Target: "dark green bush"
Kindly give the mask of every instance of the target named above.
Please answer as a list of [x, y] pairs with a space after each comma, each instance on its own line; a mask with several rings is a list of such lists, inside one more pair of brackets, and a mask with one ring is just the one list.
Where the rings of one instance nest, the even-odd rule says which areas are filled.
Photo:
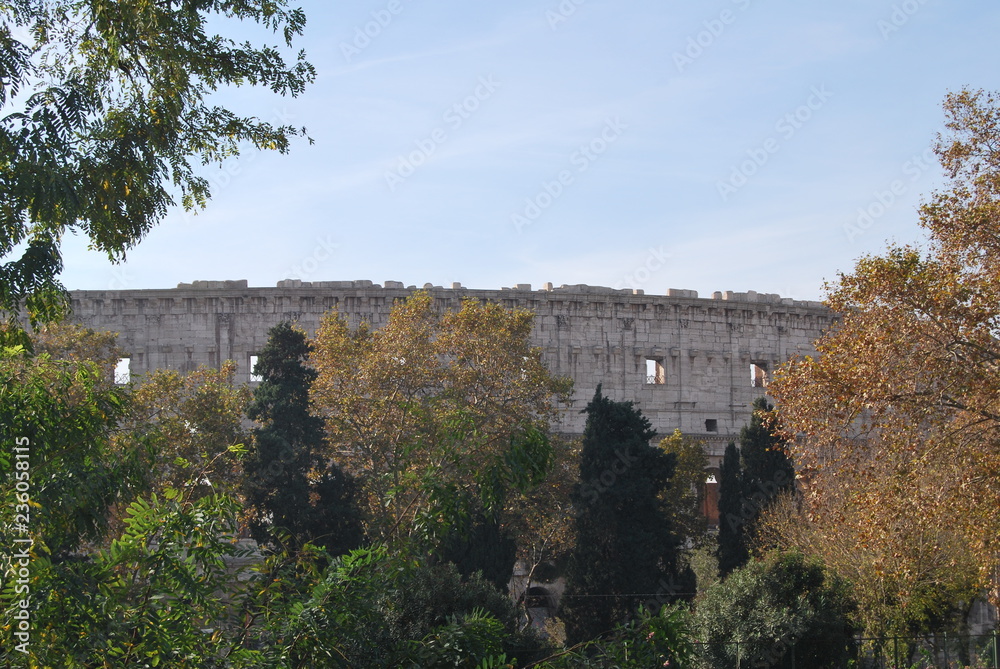
[[730, 669], [737, 666], [737, 656], [744, 667], [791, 667], [794, 653], [796, 667], [840, 667], [850, 654], [853, 630], [849, 619], [854, 607], [847, 584], [825, 569], [819, 561], [807, 559], [798, 553], [774, 552], [761, 559], [752, 561], [731, 573], [724, 581], [714, 584], [697, 604], [696, 622], [710, 666], [720, 669]]

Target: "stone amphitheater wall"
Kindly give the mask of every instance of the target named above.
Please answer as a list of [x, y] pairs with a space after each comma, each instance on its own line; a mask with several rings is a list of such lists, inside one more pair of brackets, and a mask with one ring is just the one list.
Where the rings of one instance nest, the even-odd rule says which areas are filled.
[[[498, 290], [474, 290], [455, 284], [449, 288], [425, 285], [438, 309], [456, 309], [463, 298], [493, 301], [508, 307], [524, 307], [536, 313], [533, 341], [542, 350], [543, 361], [554, 374], [573, 377], [576, 387], [571, 404], [561, 412], [560, 432], [582, 434], [585, 419], [580, 413], [600, 383], [609, 398], [634, 400], [662, 436], [676, 429], [707, 440], [715, 462], [749, 418], [751, 401], [766, 392], [766, 377], [791, 356], [814, 353], [813, 343], [830, 325], [834, 317], [821, 303], [792, 300], [771, 294], [719, 292], [701, 299], [695, 291], [671, 290], [665, 295], [646, 295], [639, 291], [580, 285], [554, 287], [549, 283], [536, 291], [524, 284]], [[170, 289], [72, 292], [74, 320], [93, 329], [119, 332], [119, 344], [128, 352], [132, 375], [163, 367], [187, 372], [201, 365], [217, 367], [228, 358], [238, 363], [241, 380], [249, 381], [249, 359], [263, 348], [270, 328], [284, 319], [296, 322], [312, 336], [325, 313], [335, 306], [355, 327], [363, 320], [378, 328], [385, 323], [393, 304], [418, 288], [389, 280], [381, 285], [366, 281], [324, 282], [281, 281], [276, 287], [248, 287], [247, 281], [200, 281]]]

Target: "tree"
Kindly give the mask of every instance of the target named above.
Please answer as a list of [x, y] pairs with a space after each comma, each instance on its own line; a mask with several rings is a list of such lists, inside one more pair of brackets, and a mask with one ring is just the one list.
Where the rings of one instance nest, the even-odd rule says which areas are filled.
[[[817, 344], [819, 357], [793, 361], [782, 370], [770, 390], [779, 402], [781, 423], [788, 436], [803, 435], [790, 446], [805, 486], [803, 517], [821, 534], [837, 531], [840, 555], [832, 555], [831, 566], [846, 574], [875, 557], [870, 593], [861, 602], [863, 617], [876, 627], [880, 618], [900, 621], [899, 625], [923, 627], [971, 595], [964, 585], [970, 564], [975, 566], [974, 586], [987, 589], [993, 604], [1000, 604], [1000, 471], [1000, 332], [1000, 133], [1000, 109], [993, 93], [963, 91], [948, 95], [944, 104], [948, 136], [939, 136], [935, 149], [950, 181], [946, 190], [934, 193], [920, 209], [920, 222], [928, 237], [920, 247], [891, 245], [883, 255], [861, 257], [854, 269], [828, 288], [827, 302], [841, 319]], [[956, 598], [949, 604], [929, 595], [934, 592]]]
[[[227, 597], [233, 596], [233, 576], [225, 560], [248, 556], [230, 540], [235, 527], [237, 503], [221, 495], [209, 495], [193, 500], [174, 488], [167, 497], [139, 497], [125, 508], [123, 528], [105, 548], [63, 561], [49, 560], [37, 544], [30, 561], [31, 584], [30, 639], [23, 655], [11, 641], [16, 625], [0, 627], [0, 661], [4, 666], [117, 667], [142, 666], [196, 667], [217, 666], [261, 666], [250, 662], [242, 648], [227, 641], [236, 636], [230, 627]], [[19, 610], [18, 598], [8, 586], [0, 596], [3, 619], [13, 621]]]
[[255, 539], [261, 543], [274, 541], [287, 531], [296, 547], [308, 541], [326, 547], [332, 554], [339, 554], [357, 546], [361, 540], [361, 529], [355, 502], [355, 482], [324, 456], [324, 437], [322, 421], [309, 413], [309, 391], [318, 373], [304, 364], [311, 349], [304, 332], [283, 321], [269, 331], [268, 342], [259, 355], [255, 372], [262, 377], [247, 415], [262, 424], [254, 432], [253, 443], [243, 463], [244, 475], [243, 490], [250, 515], [250, 528]]
[[[311, 544], [270, 552], [257, 561], [235, 541], [240, 505], [214, 474], [209, 489], [201, 484], [213, 461], [199, 455], [199, 465], [166, 471], [153, 463], [166, 457], [162, 440], [176, 436], [178, 454], [192, 448], [229, 454], [228, 439], [218, 439], [231, 425], [229, 371], [165, 377], [147, 387], [119, 386], [109, 382], [114, 365], [114, 337], [60, 325], [35, 343], [35, 355], [16, 348], [0, 348], [0, 420], [11, 447], [0, 450], [0, 500], [7, 511], [0, 526], [0, 537], [9, 548], [0, 560], [0, 666], [104, 666], [237, 667], [322, 666], [472, 666], [507, 666], [503, 651], [529, 655], [542, 645], [532, 633], [518, 631], [515, 604], [479, 576], [463, 579], [454, 566], [421, 564], [410, 554], [375, 548], [337, 557]], [[277, 401], [269, 406], [294, 419], [303, 410]], [[103, 363], [86, 360], [88, 346]], [[301, 354], [282, 367], [293, 372]], [[147, 409], [158, 402], [163, 404], [151, 418]], [[136, 397], [144, 388], [150, 393], [140, 401]], [[195, 420], [186, 426], [180, 416]]]
[[853, 637], [851, 618], [854, 606], [847, 583], [825, 568], [818, 560], [805, 558], [801, 553], [772, 552], [760, 560], [753, 560], [710, 588], [696, 609], [697, 625], [704, 641], [710, 666], [723, 669], [737, 666], [739, 657], [742, 666], [759, 667], [843, 667], [848, 658]]
[[675, 531], [682, 541], [689, 541], [696, 545], [703, 539], [707, 531], [707, 519], [703, 509], [706, 473], [709, 463], [704, 447], [704, 442], [684, 436], [678, 428], [672, 435], [661, 440], [659, 446], [664, 452], [675, 454], [677, 464], [671, 483], [664, 493], [664, 498], [670, 511]]
[[235, 382], [236, 364], [226, 360], [219, 369], [199, 368], [184, 375], [172, 370], [155, 370], [133, 384], [130, 394], [131, 407], [120, 423], [116, 440], [124, 445], [128, 443], [143, 443], [151, 450], [154, 459], [150, 491], [160, 493], [167, 487], [192, 487], [191, 493], [195, 496], [223, 493], [235, 494], [239, 486], [240, 473], [239, 458], [249, 440], [249, 434], [242, 423], [251, 396], [248, 388]]
[[753, 401], [751, 419], [740, 431], [740, 450], [745, 486], [749, 494], [760, 492], [763, 496], [759, 505], [763, 508], [778, 495], [794, 487], [795, 471], [792, 463], [785, 451], [785, 441], [771, 426], [767, 418], [774, 407], [762, 396]]
[[356, 550], [332, 560], [321, 560], [312, 546], [295, 554], [272, 554], [251, 578], [245, 612], [253, 624], [242, 624], [223, 637], [239, 647], [259, 649], [255, 662], [236, 666], [295, 667], [511, 667], [511, 662], [499, 660], [504, 654], [527, 658], [545, 646], [531, 630], [517, 630], [517, 613], [510, 599], [479, 577], [463, 579], [452, 564], [430, 565], [414, 560], [412, 555], [389, 550], [383, 546]]
[[354, 330], [334, 311], [325, 318], [316, 336], [315, 351], [309, 359], [319, 373], [311, 394], [314, 408], [324, 421], [331, 457], [360, 481], [368, 535], [376, 540], [419, 540], [435, 551], [457, 530], [464, 531], [479, 514], [507, 525], [516, 492], [528, 490], [542, 482], [552, 467], [552, 450], [548, 436], [550, 422], [555, 416], [555, 403], [568, 395], [569, 381], [553, 378], [540, 361], [540, 351], [529, 344], [534, 314], [524, 309], [508, 310], [499, 305], [465, 300], [458, 311], [435, 312], [429, 294], [419, 291], [394, 306], [387, 323], [374, 332], [365, 324]]
[[[0, 305], [12, 326], [21, 307], [33, 322], [57, 320], [68, 308], [67, 296], [56, 278], [62, 268], [60, 241], [67, 231], [81, 230], [94, 248], [118, 262], [178, 201], [187, 209], [204, 206], [210, 194], [208, 181], [197, 173], [195, 165], [215, 163], [239, 154], [244, 145], [287, 152], [290, 139], [303, 131], [239, 115], [209, 100], [222, 87], [247, 84], [265, 87], [278, 94], [297, 96], [316, 75], [301, 51], [289, 65], [277, 47], [241, 43], [208, 31], [221, 19], [252, 21], [278, 34], [289, 48], [306, 23], [301, 9], [288, 10], [286, 0], [254, 0], [179, 2], [101, 2], [97, 0], [10, 0], [2, 4], [3, 23], [0, 29], [0, 246]], [[20, 258], [10, 256], [24, 244]]]
[[117, 340], [118, 334], [114, 332], [98, 331], [68, 322], [42, 324], [31, 333], [31, 348], [36, 357], [47, 353], [51, 359], [57, 360], [93, 363], [106, 372], [104, 379], [107, 386], [113, 385], [115, 379], [113, 370], [118, 361], [127, 354], [118, 345]]
[[[202, 630], [227, 617], [221, 591], [230, 577], [221, 560], [241, 554], [232, 542], [237, 504], [218, 495], [194, 493], [205, 468], [186, 471], [192, 477], [174, 487], [157, 479], [163, 455], [160, 423], [174, 423], [176, 414], [199, 415], [176, 406], [160, 404], [152, 416], [145, 401], [163, 402], [176, 396], [158, 390], [141, 400], [135, 388], [113, 383], [114, 367], [120, 353], [113, 335], [60, 323], [33, 333], [33, 355], [18, 347], [0, 349], [0, 424], [11, 443], [0, 454], [0, 499], [7, 511], [0, 526], [0, 539], [15, 549], [4, 554], [0, 578], [0, 614], [6, 622], [30, 617], [29, 632], [7, 623], [0, 628], [0, 663], [4, 666], [131, 666], [137, 662], [178, 666], [206, 666], [218, 659], [218, 643]], [[216, 404], [204, 401], [205, 427]], [[191, 428], [185, 427], [175, 435], [183, 442]], [[175, 397], [196, 404], [194, 393]]]
[[735, 444], [731, 442], [726, 449], [720, 470], [719, 493], [719, 514], [718, 561], [719, 575], [723, 578], [749, 560], [749, 552], [745, 535], [746, 531], [742, 513], [744, 502], [744, 489], [740, 454]]
[[[963, 532], [949, 527], [947, 515], [935, 500], [937, 490], [927, 490], [902, 505], [899, 500], [879, 501], [903, 493], [898, 480], [890, 482], [891, 490], [872, 488], [854, 490], [855, 481], [847, 479], [840, 491], [823, 485], [822, 501], [787, 496], [780, 499], [762, 516], [757, 535], [757, 549], [762, 550], [784, 547], [822, 560], [830, 570], [851, 584], [853, 598], [858, 606], [852, 620], [866, 637], [914, 636], [943, 631], [968, 633], [964, 626], [969, 607], [981, 591], [977, 578], [979, 566], [973, 553], [967, 549]], [[890, 531], [871, 526], [871, 504], [888, 503], [893, 511], [884, 510], [879, 519], [893, 523]]]
[[566, 623], [567, 637], [573, 643], [597, 637], [633, 617], [642, 604], [659, 605], [694, 592], [693, 578], [686, 572], [679, 580], [677, 554], [678, 542], [663, 495], [670, 484], [676, 465], [676, 457], [648, 443], [656, 436], [649, 422], [631, 402], [615, 402], [603, 396], [600, 386], [586, 409], [587, 417], [580, 463], [580, 480], [574, 491], [573, 500], [576, 511], [576, 545], [570, 556], [562, 615]]
[[455, 530], [444, 542], [439, 554], [444, 560], [455, 565], [461, 575], [467, 577], [477, 574], [495, 586], [498, 591], [506, 592], [514, 569], [517, 555], [517, 543], [496, 518], [490, 518], [480, 515], [472, 520], [467, 527]]
[[768, 415], [774, 408], [762, 396], [753, 402], [750, 422], [741, 429], [739, 450], [732, 444], [727, 448], [721, 473], [719, 505], [720, 513], [720, 530], [718, 550], [720, 577], [724, 577], [733, 570], [745, 564], [749, 558], [751, 547], [754, 543], [758, 521], [762, 513], [781, 495], [794, 489], [795, 472], [791, 462], [784, 450], [784, 441], [768, 422]]
[[681, 669], [697, 666], [698, 654], [695, 649], [695, 634], [692, 628], [692, 616], [683, 605], [663, 606], [656, 614], [642, 608], [635, 618], [619, 625], [609, 637], [588, 641], [559, 652], [532, 667], [540, 669], [647, 669], [651, 667], [675, 667]]
[[749, 545], [753, 543], [757, 522], [761, 514], [781, 495], [794, 490], [795, 472], [792, 462], [785, 452], [785, 442], [772, 426], [767, 415], [774, 409], [763, 396], [753, 401], [751, 419], [740, 431], [740, 459], [742, 470], [743, 499], [741, 515], [746, 528], [745, 534]]
[[[580, 444], [578, 439], [570, 440], [554, 436], [552, 440], [552, 468], [543, 484], [516, 495], [510, 506], [517, 512], [507, 514], [512, 531], [517, 538], [517, 559], [522, 560], [526, 569], [525, 584], [537, 580], [545, 581], [555, 577], [559, 565], [563, 565], [574, 544], [574, 514], [572, 498], [573, 490], [579, 479], [579, 464]], [[528, 598], [522, 598], [522, 603], [527, 610]]]
[[[462, 576], [452, 563], [434, 565], [419, 564], [401, 574], [394, 586], [380, 593], [378, 605], [386, 623], [389, 638], [398, 645], [403, 646], [418, 640], [425, 640], [437, 627], [448, 624], [450, 620], [471, 615], [476, 611], [485, 612], [497, 621], [503, 633], [501, 641], [504, 651], [512, 657], [515, 653], [522, 660], [544, 646], [533, 630], [520, 630], [518, 612], [506, 592], [500, 593], [480, 575]], [[469, 666], [478, 667], [478, 662]], [[430, 665], [435, 666], [456, 666], [452, 665]]]
[[[66, 333], [63, 341], [46, 352], [27, 357], [22, 350], [0, 348], [0, 421], [6, 443], [0, 456], [0, 500], [7, 511], [0, 533], [8, 545], [14, 545], [13, 513], [23, 517], [16, 523], [27, 526], [39, 547], [58, 561], [89, 545], [100, 543], [106, 535], [115, 505], [126, 504], [148, 484], [151, 455], [147, 449], [118, 443], [115, 439], [119, 421], [127, 414], [130, 405], [127, 390], [110, 382], [114, 364], [100, 364], [75, 357], [85, 346]], [[58, 350], [74, 351], [63, 359]], [[74, 330], [77, 335], [86, 336], [83, 330]], [[102, 345], [114, 343], [102, 338]]]

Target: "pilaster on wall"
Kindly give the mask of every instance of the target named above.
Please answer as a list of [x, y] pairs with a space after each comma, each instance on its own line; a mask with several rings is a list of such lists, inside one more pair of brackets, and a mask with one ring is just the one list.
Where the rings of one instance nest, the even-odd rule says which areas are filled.
[[[638, 291], [579, 285], [535, 290], [524, 284], [498, 290], [473, 290], [455, 284], [450, 288], [425, 285], [438, 310], [457, 309], [464, 298], [497, 302], [504, 306], [528, 308], [537, 314], [532, 339], [541, 348], [543, 361], [554, 374], [573, 377], [576, 389], [570, 405], [562, 412], [560, 430], [567, 433], [582, 434], [584, 417], [579, 413], [601, 383], [604, 394], [618, 400], [634, 400], [662, 436], [678, 428], [687, 434], [705, 437], [716, 455], [749, 419], [751, 401], [767, 391], [762, 385], [777, 366], [793, 356], [814, 352], [813, 343], [830, 325], [834, 317], [821, 303], [797, 301], [770, 294], [718, 292], [710, 299], [699, 298], [695, 291], [670, 290], [666, 296], [645, 295]], [[249, 380], [249, 359], [264, 347], [269, 329], [282, 320], [292, 320], [313, 336], [323, 315], [335, 306], [355, 327], [364, 320], [376, 328], [385, 324], [393, 304], [418, 288], [390, 281], [381, 286], [370, 281], [318, 282], [283, 281], [273, 288], [248, 287], [246, 281], [181, 283], [176, 289], [111, 291], [73, 291], [74, 320], [91, 328], [120, 332], [119, 343], [130, 355], [133, 375], [161, 367], [189, 371], [200, 365], [216, 367], [229, 358], [238, 363], [243, 380]]]

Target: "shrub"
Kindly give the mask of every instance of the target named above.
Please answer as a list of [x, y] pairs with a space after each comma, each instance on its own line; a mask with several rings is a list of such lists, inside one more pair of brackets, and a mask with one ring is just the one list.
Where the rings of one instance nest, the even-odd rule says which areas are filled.
[[821, 562], [803, 557], [801, 553], [773, 552], [762, 559], [752, 561], [709, 589], [697, 606], [696, 625], [705, 644], [705, 654], [710, 666], [721, 669], [737, 666], [738, 655], [743, 666], [791, 667], [794, 655], [797, 666], [822, 667], [841, 667], [850, 653], [853, 631], [850, 621], [854, 606], [846, 583], [824, 568]]

